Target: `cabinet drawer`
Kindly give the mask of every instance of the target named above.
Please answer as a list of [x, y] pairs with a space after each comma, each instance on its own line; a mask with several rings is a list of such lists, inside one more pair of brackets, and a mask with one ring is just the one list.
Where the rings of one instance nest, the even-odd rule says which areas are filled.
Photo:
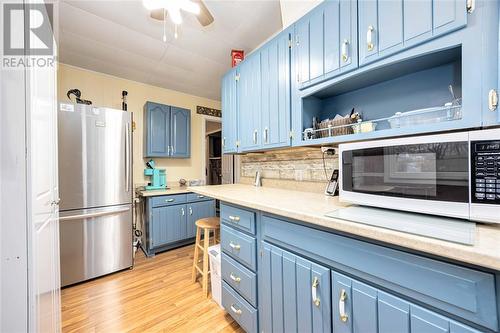
[[246, 332], [250, 333], [257, 332], [257, 310], [254, 308], [232, 289], [228, 284], [223, 281], [222, 284], [222, 304], [225, 309], [238, 323]]
[[255, 212], [231, 206], [225, 204], [221, 204], [221, 221], [225, 224], [240, 230], [248, 232], [255, 236]]
[[224, 252], [228, 254], [236, 260], [249, 268], [255, 271], [256, 267], [256, 240], [252, 237], [230, 228], [226, 226], [222, 225], [221, 228], [221, 246]]
[[378, 285], [384, 286], [401, 294], [470, 321], [494, 330], [498, 330], [497, 307], [495, 296], [495, 283], [493, 274], [480, 271], [381, 246], [335, 234], [311, 228], [272, 217], [263, 215], [262, 224], [264, 239], [291, 249], [297, 253], [304, 253], [311, 257], [332, 267], [337, 268]]
[[186, 203], [186, 194], [178, 194], [176, 195], [170, 195], [154, 197], [151, 199], [152, 207], [166, 206], [171, 205]]
[[247, 269], [224, 253], [222, 253], [221, 268], [222, 276], [223, 280], [227, 283], [242, 296], [255, 307], [257, 306], [256, 274]]
[[188, 193], [187, 196], [187, 201], [190, 202], [203, 201], [207, 200], [211, 200], [212, 198], [202, 195], [195, 193]]

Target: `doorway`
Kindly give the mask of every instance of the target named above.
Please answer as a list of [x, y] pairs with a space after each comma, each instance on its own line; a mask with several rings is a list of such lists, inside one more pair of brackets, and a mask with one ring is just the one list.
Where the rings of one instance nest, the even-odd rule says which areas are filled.
[[209, 120], [205, 120], [205, 154], [206, 158], [205, 165], [205, 169], [206, 185], [218, 185], [222, 184], [222, 146], [221, 123]]

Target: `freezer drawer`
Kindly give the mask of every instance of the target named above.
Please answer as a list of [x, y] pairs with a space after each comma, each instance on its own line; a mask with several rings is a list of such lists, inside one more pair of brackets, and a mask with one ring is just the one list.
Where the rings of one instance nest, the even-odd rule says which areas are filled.
[[80, 210], [61, 213], [60, 224], [61, 280], [62, 287], [73, 284], [127, 268], [132, 266], [132, 257], [133, 253], [132, 242], [132, 205], [120, 205], [104, 208]]

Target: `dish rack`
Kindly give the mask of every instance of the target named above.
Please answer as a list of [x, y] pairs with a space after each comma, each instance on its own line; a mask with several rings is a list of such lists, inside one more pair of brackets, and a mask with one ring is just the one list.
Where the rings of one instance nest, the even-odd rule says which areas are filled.
[[409, 111], [407, 112], [399, 112], [389, 117], [368, 120], [364, 120], [349, 117], [333, 120], [328, 120], [320, 122], [317, 129], [309, 128], [303, 131], [303, 139], [308, 140], [343, 135], [347, 135], [381, 130], [389, 128], [400, 128], [450, 121], [458, 120], [462, 119], [462, 107], [460, 103], [448, 103], [442, 106]]

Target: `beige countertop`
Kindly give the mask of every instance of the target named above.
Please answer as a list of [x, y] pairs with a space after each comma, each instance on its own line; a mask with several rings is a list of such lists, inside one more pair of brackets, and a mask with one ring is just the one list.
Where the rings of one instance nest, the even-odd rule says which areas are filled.
[[143, 190], [137, 191], [138, 195], [145, 197], [157, 196], [168, 195], [176, 194], [189, 193], [193, 191], [189, 190], [187, 186], [182, 187], [178, 186], [172, 186], [168, 188], [170, 189], [162, 190]]
[[218, 199], [222, 201], [239, 205], [297, 220], [366, 238], [375, 240], [463, 262], [493, 269], [500, 270], [500, 226], [477, 224], [475, 242], [473, 246], [459, 244], [368, 225], [327, 217], [325, 214], [345, 205], [338, 202], [338, 197], [328, 197], [322, 194], [262, 187], [240, 184], [189, 187], [188, 191]]

